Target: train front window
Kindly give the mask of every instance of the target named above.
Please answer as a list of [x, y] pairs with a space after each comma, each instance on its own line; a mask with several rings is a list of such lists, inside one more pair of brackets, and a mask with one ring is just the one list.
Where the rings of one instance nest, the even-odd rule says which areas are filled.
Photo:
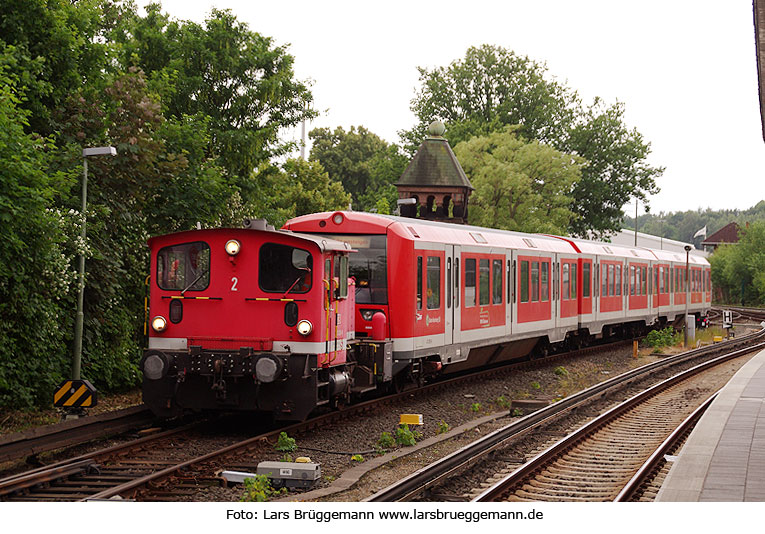
[[383, 305], [388, 303], [386, 245], [386, 235], [359, 235], [319, 234], [327, 238], [348, 243], [356, 252], [349, 254], [349, 275], [355, 279], [356, 288], [355, 293], [355, 300], [357, 304], [379, 304]]
[[192, 242], [164, 247], [157, 254], [157, 283], [162, 290], [192, 291], [203, 291], [209, 286], [210, 278], [210, 246], [203, 242]]
[[259, 284], [261, 289], [266, 292], [285, 293], [307, 293], [312, 287], [312, 257], [309, 251], [278, 243], [266, 243], [261, 246], [259, 256]]

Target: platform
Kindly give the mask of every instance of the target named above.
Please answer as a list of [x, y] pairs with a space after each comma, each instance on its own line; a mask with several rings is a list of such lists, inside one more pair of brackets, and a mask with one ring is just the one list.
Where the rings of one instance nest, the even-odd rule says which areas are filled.
[[741, 368], [721, 391], [697, 424], [677, 458], [656, 498], [656, 502], [736, 502], [765, 501], [765, 350], [759, 353]]

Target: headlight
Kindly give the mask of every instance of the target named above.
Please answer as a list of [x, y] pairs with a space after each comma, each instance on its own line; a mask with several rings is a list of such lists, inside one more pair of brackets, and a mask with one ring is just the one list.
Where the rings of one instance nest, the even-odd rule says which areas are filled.
[[241, 246], [240, 242], [234, 239], [230, 239], [232, 240], [227, 241], [225, 245], [225, 250], [230, 256], [234, 256], [238, 254], [240, 250]]
[[312, 331], [312, 323], [307, 320], [302, 320], [297, 323], [297, 330], [301, 335], [305, 336], [309, 335]]
[[381, 310], [367, 309], [366, 309], [359, 310], [363, 320], [367, 321], [371, 321], [373, 317], [376, 312], [383, 311]]
[[340, 213], [336, 213], [333, 217], [332, 219], [334, 223], [339, 225], [340, 224], [343, 222], [344, 218], [342, 214]]
[[161, 316], [157, 316], [152, 319], [152, 327], [155, 331], [160, 332], [164, 331], [167, 326], [167, 322], [165, 318]]

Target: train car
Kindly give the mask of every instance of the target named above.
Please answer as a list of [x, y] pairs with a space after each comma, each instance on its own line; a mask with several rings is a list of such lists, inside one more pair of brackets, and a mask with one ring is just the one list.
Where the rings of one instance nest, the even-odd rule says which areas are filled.
[[[534, 350], [580, 346], [603, 336], [639, 334], [650, 326], [674, 320], [677, 314], [670, 307], [671, 269], [680, 265], [676, 259], [648, 249], [551, 236], [543, 236], [409, 218], [353, 212], [330, 212], [302, 216], [288, 221], [284, 228], [346, 241], [366, 254], [350, 257], [350, 273], [357, 281], [357, 337], [365, 337], [372, 331], [372, 318], [379, 313], [385, 317], [385, 339], [391, 343], [395, 369], [407, 367], [410, 378], [434, 372], [456, 371], [529, 355]], [[689, 311], [701, 316], [708, 307], [699, 294]], [[380, 297], [371, 306], [362, 306], [361, 301], [370, 302], [373, 288]], [[692, 256], [693, 265], [702, 268], [706, 261]]]
[[151, 265], [148, 349], [142, 360], [144, 402], [159, 416], [175, 416], [187, 410], [247, 410], [269, 412], [279, 419], [302, 420], [319, 405], [346, 401], [350, 392], [351, 366], [348, 360], [348, 344], [354, 337], [355, 290], [347, 275], [348, 257], [352, 250], [345, 242], [270, 228], [262, 221], [251, 221], [245, 229], [226, 228], [180, 232], [150, 239]]
[[[144, 401], [157, 415], [172, 416], [187, 410], [230, 409], [268, 412], [280, 420], [301, 420], [319, 406], [337, 406], [364, 394], [421, 383], [435, 376], [586, 345], [600, 338], [638, 335], [650, 327], [674, 321], [685, 312], [684, 257], [673, 253], [555, 236], [528, 234], [402, 217], [343, 211], [306, 215], [289, 220], [281, 231], [268, 228], [263, 221], [249, 222], [245, 228], [189, 231], [151, 238], [150, 342], [141, 364], [144, 375]], [[708, 263], [703, 258], [691, 257], [688, 311], [702, 317], [711, 301]]]

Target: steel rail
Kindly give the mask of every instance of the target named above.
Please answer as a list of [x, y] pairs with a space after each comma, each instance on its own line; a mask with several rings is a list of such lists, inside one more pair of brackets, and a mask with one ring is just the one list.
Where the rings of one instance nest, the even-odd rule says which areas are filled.
[[10, 461], [41, 453], [114, 435], [152, 422], [156, 419], [147, 407], [141, 405], [55, 424], [38, 427], [26, 431], [0, 436], [0, 462]]
[[648, 478], [653, 471], [664, 457], [690, 429], [692, 429], [714, 400], [718, 396], [719, 391], [712, 395], [680, 424], [662, 443], [644, 463], [614, 499], [613, 502], [626, 502], [636, 493], [639, 488]]
[[405, 500], [434, 485], [474, 462], [477, 456], [484, 455], [503, 446], [503, 442], [520, 436], [539, 426], [600, 396], [604, 396], [610, 390], [675, 365], [680, 364], [726, 347], [736, 347], [765, 337], [765, 327], [759, 331], [728, 341], [695, 349], [636, 368], [586, 389], [539, 410], [485, 436], [465, 447], [417, 471], [411, 475], [387, 487], [364, 500], [368, 502], [391, 502]]
[[514, 486], [538, 470], [553, 458], [558, 457], [572, 446], [634, 407], [664, 390], [700, 372], [752, 351], [765, 347], [765, 343], [761, 343], [754, 346], [734, 351], [714, 359], [702, 363], [669, 378], [643, 391], [614, 407], [567, 436], [520, 467], [475, 498], [472, 502], [490, 502], [499, 500], [508, 489]]

